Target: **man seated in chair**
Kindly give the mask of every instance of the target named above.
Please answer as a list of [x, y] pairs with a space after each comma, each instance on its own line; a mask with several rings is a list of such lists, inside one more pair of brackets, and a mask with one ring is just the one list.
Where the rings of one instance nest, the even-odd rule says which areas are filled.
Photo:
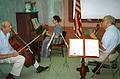
[[[104, 17], [100, 25], [102, 27], [105, 29], [105, 33], [104, 33], [101, 41], [100, 42], [100, 51], [101, 49], [100, 53], [100, 57], [98, 58], [93, 59], [98, 62], [96, 66], [92, 71], [94, 74], [96, 72], [96, 74], [100, 74], [100, 70], [99, 69], [97, 73], [96, 70], [98, 69], [101, 64], [105, 59], [109, 53], [111, 53], [112, 50], [119, 44], [120, 44], [120, 32], [116, 25], [115, 24], [115, 18], [112, 16], [108, 15]], [[116, 53], [110, 55], [109, 57], [109, 61], [111, 61], [115, 60], [118, 55], [118, 52], [114, 52]], [[90, 35], [92, 38], [96, 38], [94, 34], [93, 33]]]
[[53, 22], [55, 25], [54, 30], [53, 28], [53, 33], [52, 33], [48, 32], [46, 32], [47, 37], [45, 38], [42, 44], [42, 48], [40, 53], [42, 57], [48, 57], [48, 53], [49, 55], [48, 51], [47, 46], [49, 42], [52, 35], [52, 34], [55, 33], [54, 39], [59, 38], [59, 37], [62, 32], [62, 28], [60, 24], [61, 21], [60, 17], [55, 15], [54, 17], [53, 15]]
[[[5, 79], [15, 79], [15, 77], [19, 77], [22, 69], [24, 65], [25, 61], [25, 57], [21, 55], [19, 55], [19, 53], [15, 50], [13, 49], [9, 42], [10, 33], [9, 33], [11, 30], [12, 26], [10, 22], [11, 21], [5, 21], [1, 23], [3, 24], [2, 25], [0, 31], [0, 62], [3, 63], [8, 62], [9, 63], [13, 63], [13, 67], [11, 71]], [[47, 66], [48, 67], [43, 67], [39, 65], [37, 61], [35, 60], [34, 66], [37, 72], [39, 73], [47, 69], [49, 67]]]
[[[101, 49], [100, 53], [100, 57], [98, 58], [94, 58], [93, 60], [97, 61], [97, 65], [96, 66], [92, 71], [94, 73], [95, 73], [97, 69], [98, 69], [101, 64], [105, 59], [110, 52], [119, 44], [120, 44], [120, 32], [116, 25], [115, 24], [115, 18], [112, 16], [109, 15], [105, 16], [100, 24], [100, 28], [101, 27], [105, 29], [105, 33], [104, 33], [101, 41], [99, 42], [100, 46], [100, 51]], [[108, 57], [111, 58], [108, 60], [113, 61], [118, 55], [117, 51], [116, 53], [110, 55], [112, 56]], [[90, 37], [94, 39], [99, 38], [93, 33], [91, 33]], [[100, 74], [100, 69], [99, 71], [95, 74]], [[80, 68], [75, 69], [78, 71], [80, 71]], [[89, 71], [88, 67], [87, 70], [88, 71]]]

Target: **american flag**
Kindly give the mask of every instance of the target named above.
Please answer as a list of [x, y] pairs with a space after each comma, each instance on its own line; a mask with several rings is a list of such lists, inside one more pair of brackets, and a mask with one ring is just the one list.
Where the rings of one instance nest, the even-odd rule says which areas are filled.
[[73, 17], [74, 15], [74, 25], [73, 30], [75, 31], [75, 35], [79, 38], [81, 37], [82, 33], [82, 28], [81, 17], [81, 13], [80, 4], [80, 0], [76, 0], [75, 3], [75, 8], [74, 12], [75, 10]]

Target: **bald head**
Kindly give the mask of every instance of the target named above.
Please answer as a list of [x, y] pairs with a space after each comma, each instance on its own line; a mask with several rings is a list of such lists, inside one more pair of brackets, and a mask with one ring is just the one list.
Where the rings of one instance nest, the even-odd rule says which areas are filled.
[[7, 20], [5, 21], [3, 21], [2, 24], [2, 28], [4, 28], [8, 26], [11, 26], [11, 22]]
[[2, 24], [2, 30], [6, 33], [10, 32], [12, 27], [11, 24], [11, 22], [6, 20], [7, 21], [3, 21]]

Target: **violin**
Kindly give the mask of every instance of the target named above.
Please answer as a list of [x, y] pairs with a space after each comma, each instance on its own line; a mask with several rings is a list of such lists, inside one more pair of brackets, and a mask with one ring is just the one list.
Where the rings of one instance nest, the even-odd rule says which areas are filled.
[[[12, 29], [11, 32], [12, 30], [12, 35], [9, 39], [9, 42], [11, 45], [19, 54], [24, 56], [25, 58], [25, 62], [24, 66], [29, 67], [35, 63], [35, 56], [34, 58], [33, 53], [30, 49], [28, 45], [27, 47], [25, 42], [23, 41], [25, 40], [22, 40], [18, 34], [16, 34]], [[23, 48], [24, 46], [24, 50]], [[26, 47], [25, 48], [25, 46], [26, 46]], [[22, 49], [22, 50], [21, 51], [21, 49]]]
[[105, 31], [105, 29], [99, 26], [101, 25], [97, 24], [95, 28], [95, 32], [94, 32], [98, 40], [101, 41], [104, 33]]

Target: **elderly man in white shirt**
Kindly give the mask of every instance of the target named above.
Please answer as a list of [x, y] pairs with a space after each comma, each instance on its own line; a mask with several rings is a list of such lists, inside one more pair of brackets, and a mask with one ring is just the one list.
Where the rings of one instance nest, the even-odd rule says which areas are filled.
[[[20, 76], [20, 74], [25, 62], [25, 60], [24, 56], [18, 54], [18, 52], [12, 48], [9, 42], [10, 33], [8, 32], [10, 32], [12, 27], [10, 22], [9, 21], [5, 21], [2, 23], [2, 27], [0, 31], [0, 62], [5, 63], [3, 62], [13, 63], [13, 67], [11, 71], [6, 78], [7, 79], [16, 79], [14, 78]], [[43, 67], [39, 65], [37, 61], [35, 59], [36, 63], [35, 61], [34, 66], [35, 67], [38, 73], [40, 73], [40, 72], [45, 70], [49, 67], [47, 66], [48, 67]]]
[[[93, 73], [96, 72], [96, 71], [99, 67], [101, 63], [102, 62], [103, 62], [109, 53], [111, 53], [112, 50], [119, 44], [120, 44], [120, 33], [119, 29], [115, 26], [115, 18], [112, 16], [108, 15], [104, 17], [101, 23], [101, 28], [102, 26], [105, 30], [105, 32], [103, 36], [100, 44], [100, 48], [101, 52], [100, 53], [100, 57], [98, 58], [93, 59], [98, 62], [99, 62], [96, 67], [92, 70]], [[118, 55], [117, 51], [116, 53], [110, 55], [109, 57], [109, 61], [113, 61]], [[99, 71], [95, 74], [100, 74], [100, 69]]]

